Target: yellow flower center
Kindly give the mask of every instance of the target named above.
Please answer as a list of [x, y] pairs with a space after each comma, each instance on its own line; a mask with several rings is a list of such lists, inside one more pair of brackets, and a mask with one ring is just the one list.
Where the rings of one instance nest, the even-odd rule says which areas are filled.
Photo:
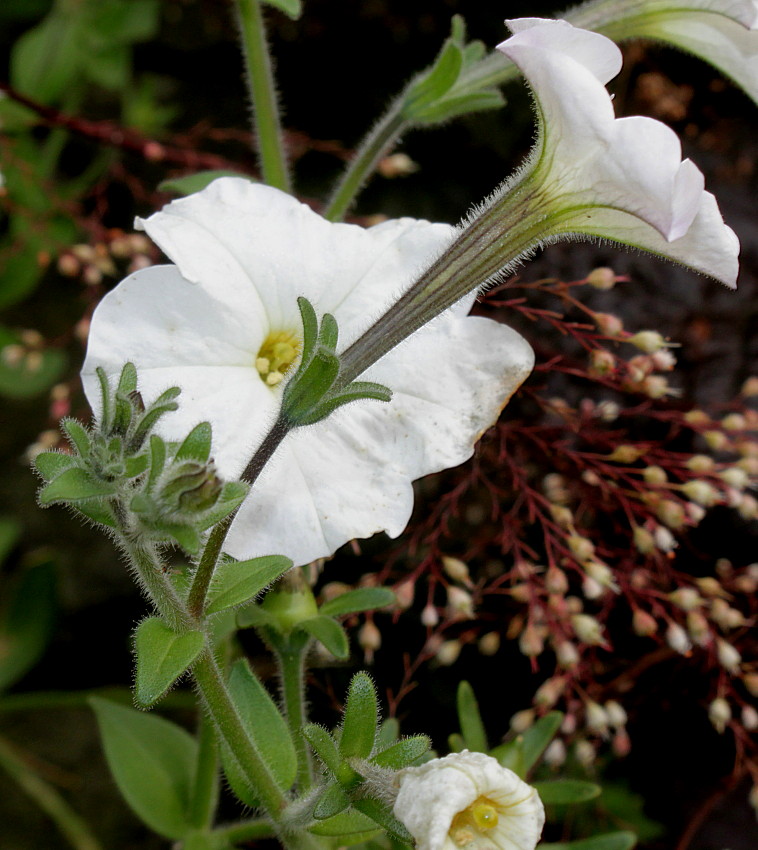
[[294, 331], [286, 330], [271, 331], [262, 344], [255, 361], [255, 366], [262, 379], [269, 387], [273, 387], [280, 383], [299, 355], [301, 348], [301, 341], [299, 337]]
[[460, 847], [464, 847], [482, 837], [498, 824], [499, 818], [497, 807], [493, 802], [484, 796], [480, 796], [464, 810], [456, 814], [452, 821], [449, 833], [455, 844]]

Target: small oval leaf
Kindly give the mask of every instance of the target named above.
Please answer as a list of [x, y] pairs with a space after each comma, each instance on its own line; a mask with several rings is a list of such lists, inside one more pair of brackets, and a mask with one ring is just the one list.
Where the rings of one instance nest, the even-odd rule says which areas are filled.
[[572, 805], [592, 800], [601, 794], [601, 787], [592, 782], [569, 779], [556, 780], [532, 783], [545, 805]]
[[323, 604], [319, 609], [320, 614], [331, 617], [341, 616], [385, 607], [394, 603], [396, 598], [392, 590], [382, 587], [367, 587], [348, 591]]
[[223, 561], [217, 566], [208, 595], [207, 614], [212, 614], [248, 602], [293, 566], [293, 562], [285, 556], [271, 555], [244, 561]]
[[149, 707], [159, 700], [196, 659], [204, 646], [204, 635], [197, 630], [179, 634], [170, 628], [156, 616], [141, 621], [135, 632], [136, 675], [135, 700], [142, 707]]
[[298, 624], [300, 628], [304, 630], [321, 643], [336, 657], [340, 659], [346, 659], [349, 654], [349, 643], [347, 635], [342, 626], [330, 617], [324, 616], [318, 616], [303, 621]]

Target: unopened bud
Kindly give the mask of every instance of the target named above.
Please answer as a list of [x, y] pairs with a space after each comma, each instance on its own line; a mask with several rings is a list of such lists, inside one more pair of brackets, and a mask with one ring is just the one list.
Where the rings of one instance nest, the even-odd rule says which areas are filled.
[[631, 738], [624, 728], [616, 730], [612, 740], [612, 750], [615, 756], [619, 758], [623, 758], [627, 756], [631, 750]]
[[563, 595], [568, 591], [569, 585], [568, 579], [564, 571], [552, 564], [548, 569], [545, 578], [545, 587], [549, 594]]
[[655, 465], [651, 465], [646, 467], [643, 471], [643, 478], [646, 483], [656, 486], [660, 486], [666, 484], [668, 480], [667, 474], [663, 468]]
[[681, 504], [672, 500], [664, 499], [655, 508], [657, 517], [670, 528], [679, 529], [685, 524], [685, 511]]
[[666, 641], [670, 648], [682, 655], [686, 655], [692, 650], [692, 644], [684, 628], [675, 623], [671, 623], [667, 629], [666, 634]]
[[751, 696], [758, 698], [758, 672], [744, 674], [742, 679], [743, 683]]
[[718, 430], [708, 430], [703, 432], [703, 437], [710, 448], [715, 451], [719, 451], [727, 447], [729, 442], [727, 435], [723, 432]]
[[720, 665], [733, 675], [739, 673], [742, 659], [738, 650], [730, 643], [722, 639], [717, 639], [717, 655]]
[[573, 523], [573, 513], [568, 507], [552, 503], [550, 505], [550, 513], [557, 524], [565, 528], [570, 527]]
[[657, 632], [658, 626], [656, 619], [647, 612], [640, 609], [635, 609], [633, 616], [633, 630], [638, 636], [647, 637], [651, 636]]
[[751, 731], [758, 729], [758, 711], [752, 706], [746, 705], [742, 707], [741, 716], [742, 724], [746, 730]]
[[449, 577], [455, 581], [465, 584], [470, 584], [470, 579], [469, 568], [462, 560], [453, 557], [443, 556], [442, 559], [443, 568]]
[[585, 705], [585, 722], [586, 728], [596, 734], [606, 737], [608, 732], [608, 718], [606, 713], [602, 706], [597, 703], [589, 700]]
[[579, 662], [580, 658], [579, 653], [574, 644], [570, 641], [564, 640], [559, 643], [555, 650], [558, 665], [565, 670], [575, 666]]
[[387, 156], [381, 159], [377, 165], [377, 171], [384, 177], [389, 179], [407, 176], [414, 173], [419, 170], [418, 164], [411, 159], [406, 153], [399, 152]]
[[708, 712], [709, 718], [712, 724], [720, 735], [725, 731], [726, 726], [730, 721], [732, 717], [731, 709], [729, 703], [723, 698], [719, 697], [711, 701]]
[[700, 611], [694, 610], [687, 613], [687, 631], [693, 642], [700, 647], [706, 647], [711, 643], [712, 637], [711, 631], [706, 617]]
[[636, 525], [633, 530], [633, 538], [635, 546], [641, 554], [650, 554], [655, 548], [655, 541], [653, 535], [646, 529]]
[[663, 371], [671, 371], [675, 366], [677, 361], [675, 355], [668, 349], [663, 349], [653, 353], [650, 357], [653, 365], [656, 370]]
[[472, 619], [474, 615], [474, 609], [472, 597], [468, 592], [456, 586], [452, 585], [447, 587], [447, 597], [448, 603], [447, 608], [448, 616], [452, 619]]
[[599, 561], [592, 559], [585, 563], [584, 568], [587, 574], [591, 578], [604, 588], [610, 589], [617, 594], [619, 591], [619, 587], [610, 568], [605, 564]]
[[660, 333], [650, 330], [645, 331], [641, 331], [628, 338], [626, 341], [645, 353], [650, 354], [667, 347], [668, 344], [665, 339]]
[[697, 591], [691, 587], [680, 587], [668, 595], [670, 600], [681, 609], [685, 611], [691, 611], [702, 606], [704, 601]]
[[606, 590], [603, 586], [592, 577], [585, 575], [582, 581], [582, 595], [588, 600], [596, 600], [603, 596]]
[[578, 763], [585, 767], [589, 767], [594, 763], [596, 756], [596, 752], [594, 747], [588, 740], [580, 740], [575, 744], [574, 751], [574, 755]]
[[623, 330], [623, 322], [618, 316], [611, 314], [599, 312], [594, 312], [592, 317], [601, 333], [611, 337], [617, 337]]
[[523, 733], [533, 725], [535, 718], [535, 713], [533, 709], [526, 709], [516, 713], [511, 717], [510, 724], [511, 730], [518, 734]]
[[747, 397], [758, 396], [758, 376], [751, 376], [745, 380], [741, 388], [741, 395]]
[[434, 628], [439, 622], [439, 615], [436, 607], [432, 603], [428, 603], [421, 612], [420, 619], [423, 625], [429, 628]]
[[670, 395], [678, 395], [679, 391], [672, 388], [666, 378], [660, 375], [648, 375], [640, 384], [639, 391], [651, 399], [660, 399]]
[[544, 682], [537, 690], [534, 697], [534, 704], [543, 708], [551, 708], [564, 693], [566, 686], [566, 680], [562, 677], [552, 677]]
[[500, 633], [492, 631], [483, 635], [478, 642], [478, 648], [481, 654], [485, 656], [493, 656], [498, 652], [501, 642]]
[[394, 588], [397, 606], [402, 610], [407, 610], [412, 606], [415, 594], [415, 583], [410, 580], [406, 580]]
[[733, 466], [724, 470], [720, 473], [720, 477], [726, 484], [739, 490], [743, 490], [749, 483], [749, 476], [741, 467]]
[[559, 767], [564, 764], [567, 756], [565, 744], [560, 738], [554, 738], [546, 749], [543, 756], [543, 760], [549, 767]]
[[618, 279], [615, 273], [610, 267], [597, 267], [590, 272], [585, 279], [587, 283], [597, 289], [603, 291], [612, 289]]
[[601, 377], [612, 373], [616, 366], [616, 359], [613, 353], [604, 349], [595, 349], [590, 352], [589, 359], [589, 374], [593, 377]]
[[593, 556], [595, 548], [593, 543], [587, 538], [577, 534], [568, 535], [567, 542], [568, 546], [578, 561], [582, 562], [587, 560]]
[[544, 639], [539, 630], [533, 625], [529, 623], [522, 633], [519, 639], [519, 649], [526, 657], [535, 657], [540, 655], [544, 650]]
[[615, 727], [623, 727], [627, 723], [628, 717], [626, 711], [618, 701], [610, 700], [605, 703], [604, 707], [609, 724]]
[[369, 661], [372, 660], [373, 653], [381, 647], [382, 639], [380, 631], [372, 620], [367, 620], [360, 629], [358, 633], [358, 643], [364, 650]]
[[462, 645], [459, 640], [449, 640], [442, 643], [436, 655], [436, 659], [441, 666], [450, 666], [456, 662], [461, 653]]
[[687, 482], [680, 487], [688, 499], [704, 507], [709, 507], [719, 501], [721, 497], [719, 492], [709, 483], [703, 480], [696, 479]]
[[625, 464], [629, 464], [633, 463], [637, 460], [645, 453], [645, 449], [638, 446], [627, 444], [622, 444], [615, 447], [612, 453], [608, 455], [607, 460]]
[[584, 614], [574, 614], [571, 618], [571, 623], [575, 633], [581, 642], [591, 645], [601, 645], [605, 643], [601, 624], [595, 618], [590, 615]]

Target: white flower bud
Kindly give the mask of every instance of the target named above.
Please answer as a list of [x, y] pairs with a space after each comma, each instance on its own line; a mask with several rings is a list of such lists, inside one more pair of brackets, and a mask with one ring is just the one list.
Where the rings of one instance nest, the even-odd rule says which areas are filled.
[[526, 709], [516, 713], [511, 717], [510, 724], [511, 730], [518, 734], [522, 733], [528, 729], [533, 725], [535, 718], [535, 713], [533, 709]]
[[485, 656], [494, 656], [500, 648], [501, 640], [499, 632], [492, 631], [483, 635], [479, 638], [478, 647], [481, 654]]
[[574, 753], [576, 759], [578, 763], [586, 767], [590, 766], [594, 763], [596, 756], [596, 751], [593, 745], [588, 740], [580, 740], [575, 744]]
[[592, 616], [584, 614], [574, 614], [571, 618], [571, 623], [575, 633], [581, 642], [591, 645], [603, 645], [605, 641], [601, 624]]
[[443, 556], [442, 559], [443, 568], [449, 577], [455, 581], [465, 584], [469, 584], [470, 580], [469, 567], [461, 560], [453, 557]]
[[436, 659], [439, 664], [443, 666], [450, 666], [454, 664], [460, 655], [462, 648], [460, 641], [456, 640], [449, 640], [442, 643], [436, 655]]
[[423, 625], [429, 628], [434, 628], [439, 622], [439, 614], [436, 607], [432, 603], [428, 603], [421, 612], [420, 619]]
[[739, 673], [742, 659], [740, 654], [736, 648], [728, 642], [719, 638], [716, 643], [717, 647], [717, 656], [720, 664], [729, 672], [733, 674]]
[[603, 707], [597, 703], [589, 700], [585, 705], [585, 724], [587, 729], [596, 734], [606, 737], [608, 732], [608, 717]]
[[610, 725], [618, 728], [626, 725], [628, 718], [626, 711], [620, 703], [614, 700], [610, 700], [605, 703], [604, 708]]
[[753, 706], [745, 704], [742, 709], [741, 716], [742, 724], [746, 730], [751, 731], [758, 729], [758, 711]]
[[567, 756], [565, 744], [560, 738], [554, 738], [546, 749], [542, 760], [551, 767], [560, 767], [565, 761]]
[[724, 698], [718, 697], [711, 702], [708, 712], [709, 718], [712, 724], [719, 734], [723, 733], [732, 716], [731, 708], [729, 704]]
[[675, 623], [671, 623], [667, 629], [666, 634], [666, 642], [673, 650], [683, 655], [688, 654], [692, 648], [691, 642], [685, 630], [679, 625]]
[[472, 619], [474, 616], [474, 609], [472, 597], [468, 592], [456, 586], [452, 585], [447, 587], [447, 597], [448, 603], [447, 608], [448, 614], [451, 619]]

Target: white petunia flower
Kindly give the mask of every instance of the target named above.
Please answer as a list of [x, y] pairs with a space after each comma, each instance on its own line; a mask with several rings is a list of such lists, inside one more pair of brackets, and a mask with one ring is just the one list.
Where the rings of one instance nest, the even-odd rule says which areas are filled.
[[[332, 312], [340, 326], [340, 350], [351, 344], [452, 241], [453, 227], [405, 218], [366, 229], [353, 225], [329, 223], [285, 193], [238, 178], [223, 178], [197, 194], [172, 203], [140, 224], [176, 265], [149, 267], [127, 278], [103, 299], [94, 314], [82, 377], [89, 402], [99, 404], [95, 369], [100, 365], [112, 379], [129, 360], [137, 366], [141, 391], [147, 399], [175, 384], [182, 388], [179, 411], [162, 418], [158, 432], [166, 439], [182, 439], [200, 420], [212, 422], [214, 460], [222, 478], [238, 478], [277, 416], [287, 375], [300, 354], [302, 327], [296, 298], [306, 296], [319, 314]], [[279, 552], [301, 564], [329, 555], [348, 540], [384, 530], [392, 537], [402, 532], [412, 512], [412, 480], [461, 463], [472, 455], [474, 445], [533, 367], [533, 352], [520, 335], [493, 320], [466, 316], [474, 298], [473, 292], [372, 366], [362, 377], [391, 387], [392, 402], [361, 401], [350, 404], [319, 423], [290, 431], [261, 475], [231, 526], [224, 550], [238, 559]]]
[[599, 0], [579, 8], [569, 16], [577, 24], [592, 29], [598, 28], [610, 37], [619, 40], [631, 38], [649, 38], [672, 44], [711, 64], [741, 87], [758, 104], [758, 3], [753, 0]]
[[[639, 116], [616, 119], [610, 98], [604, 86], [621, 69], [621, 53], [613, 42], [597, 33], [579, 29], [566, 22], [527, 18], [507, 22], [514, 35], [497, 47], [518, 65], [530, 84], [536, 99], [539, 123], [538, 145], [517, 182], [505, 190], [520, 190], [543, 212], [546, 241], [576, 237], [599, 237], [634, 246], [671, 259], [717, 279], [731, 287], [735, 286], [739, 245], [734, 233], [724, 224], [713, 196], [703, 190], [704, 176], [690, 160], [682, 161], [680, 142], [673, 131], [654, 119]], [[497, 197], [491, 207], [493, 214], [500, 203]]]
[[481, 753], [465, 751], [433, 760], [419, 767], [408, 768], [398, 773], [399, 792], [392, 811], [414, 837], [419, 850], [455, 850], [462, 847], [471, 850], [534, 850], [540, 837], [545, 818], [543, 805], [536, 790], [524, 782], [512, 771], [501, 766], [496, 759]]

